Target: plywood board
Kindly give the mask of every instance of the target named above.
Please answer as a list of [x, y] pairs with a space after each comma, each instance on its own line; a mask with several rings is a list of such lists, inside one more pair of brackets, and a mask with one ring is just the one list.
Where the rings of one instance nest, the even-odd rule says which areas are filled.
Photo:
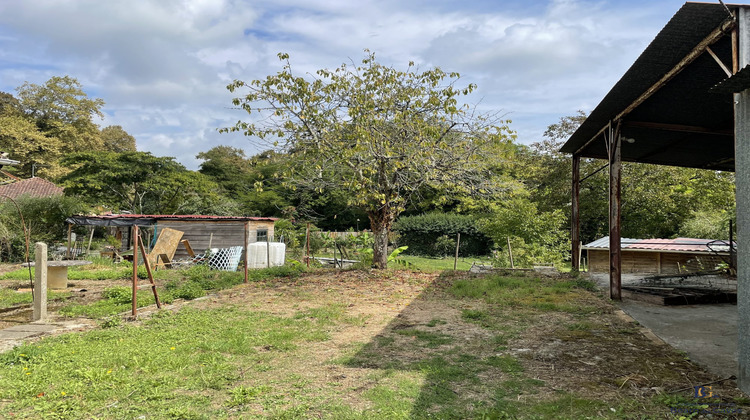
[[168, 228], [164, 228], [160, 230], [158, 238], [155, 245], [149, 254], [148, 259], [152, 267], [157, 267], [157, 259], [159, 255], [166, 254], [170, 260], [172, 260], [183, 235], [184, 232]]

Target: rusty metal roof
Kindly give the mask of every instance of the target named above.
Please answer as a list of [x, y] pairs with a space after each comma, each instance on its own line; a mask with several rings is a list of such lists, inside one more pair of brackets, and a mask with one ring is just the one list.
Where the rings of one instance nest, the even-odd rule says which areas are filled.
[[[624, 250], [643, 250], [673, 252], [708, 253], [729, 253], [728, 241], [707, 239], [689, 238], [659, 239], [660, 238], [644, 239], [621, 238], [621, 248]], [[609, 236], [606, 236], [583, 246], [583, 249], [594, 249], [609, 250]]]
[[192, 222], [193, 221], [263, 221], [274, 222], [279, 218], [269, 217], [233, 216], [193, 215], [154, 215], [132, 214], [108, 214], [91, 216], [81, 215], [72, 216], [66, 219], [66, 222], [78, 225], [113, 226], [129, 226], [133, 225], [146, 226], [153, 225], [163, 220]]
[[86, 216], [91, 217], [110, 219], [139, 219], [144, 218], [160, 220], [215, 220], [224, 221], [228, 220], [237, 221], [275, 221], [279, 218], [269, 217], [234, 216], [197, 215], [154, 215], [132, 214], [110, 214], [94, 216]]
[[[622, 117], [621, 136], [633, 141], [624, 141], [622, 145], [622, 160], [627, 161], [734, 171], [733, 98], [731, 92], [711, 90], [729, 78], [709, 53], [704, 52], [641, 103]], [[689, 3], [684, 4], [565, 144], [560, 151], [586, 157], [606, 159], [607, 153], [603, 131], [613, 119], [625, 111], [680, 63], [706, 38], [717, 29], [731, 28], [732, 19], [720, 3]], [[709, 47], [725, 65], [732, 68], [732, 47], [730, 33], [724, 33]], [[732, 12], [747, 5], [728, 5]]]

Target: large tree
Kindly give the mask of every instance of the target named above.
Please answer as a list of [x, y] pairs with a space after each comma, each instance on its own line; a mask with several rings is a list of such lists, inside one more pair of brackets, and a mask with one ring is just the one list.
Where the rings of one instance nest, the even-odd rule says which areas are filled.
[[90, 152], [68, 155], [63, 159], [63, 163], [71, 166], [73, 170], [61, 179], [62, 183], [66, 188], [66, 194], [83, 196], [93, 205], [103, 205], [115, 210], [127, 210], [135, 213], [158, 214], [211, 213], [218, 204], [217, 185], [205, 176], [197, 172], [189, 171], [171, 157], [157, 157], [145, 152]]
[[119, 125], [112, 125], [106, 127], [101, 130], [101, 137], [104, 149], [108, 151], [121, 153], [122, 152], [132, 152], [136, 151], [136, 139], [128, 133]]
[[78, 80], [69, 76], [54, 76], [42, 85], [26, 83], [16, 89], [20, 107], [26, 116], [34, 120], [40, 130], [45, 136], [58, 138], [62, 143], [63, 154], [96, 150], [103, 150], [102, 140], [98, 126], [94, 122], [95, 117], [103, 118], [102, 108], [104, 104], [104, 100], [97, 98], [91, 98], [83, 91], [82, 86]]
[[343, 64], [334, 70], [320, 69], [313, 75], [295, 75], [287, 54], [278, 54], [284, 65], [279, 73], [252, 82], [235, 81], [227, 87], [232, 92], [240, 91], [246, 94], [233, 102], [250, 114], [250, 118], [222, 131], [237, 131], [278, 146], [289, 153], [295, 163], [288, 177], [298, 184], [312, 185], [320, 191], [330, 187], [346, 191], [351, 205], [366, 211], [374, 234], [373, 261], [378, 268], [386, 268], [388, 235], [395, 219], [426, 185], [452, 185], [465, 191], [480, 192], [489, 190], [484, 172], [486, 160], [492, 160], [491, 146], [505, 141], [509, 131], [504, 122], [460, 102], [461, 98], [476, 89], [473, 84], [456, 87], [460, 75], [435, 68], [422, 71], [411, 62], [405, 72], [378, 63], [373, 53], [367, 52], [360, 65]]

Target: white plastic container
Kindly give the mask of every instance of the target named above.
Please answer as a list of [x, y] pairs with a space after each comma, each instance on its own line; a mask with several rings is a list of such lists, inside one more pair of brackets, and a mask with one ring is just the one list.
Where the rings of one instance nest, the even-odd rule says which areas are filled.
[[[248, 268], [264, 268], [268, 266], [269, 259], [266, 255], [270, 255], [270, 266], [282, 266], [285, 262], [285, 244], [277, 242], [265, 243], [267, 242], [257, 242], [248, 245], [248, 251], [246, 257]], [[270, 254], [266, 254], [268, 250]]]

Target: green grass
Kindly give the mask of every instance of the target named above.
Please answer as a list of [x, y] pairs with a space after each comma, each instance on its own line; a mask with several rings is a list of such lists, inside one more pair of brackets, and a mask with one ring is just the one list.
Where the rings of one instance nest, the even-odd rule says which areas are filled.
[[[574, 313], [589, 313], [597, 309], [584, 305], [575, 304], [579, 289], [591, 290], [595, 287], [591, 282], [578, 279], [555, 279], [531, 277], [508, 277], [496, 275], [490, 275], [477, 278], [459, 279], [454, 282], [450, 291], [455, 297], [464, 298], [481, 299], [488, 303], [501, 306], [531, 309], [545, 312], [560, 311]], [[479, 319], [482, 315], [478, 313], [473, 315], [464, 313], [464, 318], [473, 316]]]
[[[555, 334], [535, 339], [547, 344], [556, 334], [566, 336], [565, 346], [581, 339], [582, 347], [604, 357], [613, 349], [640, 350], [638, 362], [623, 360], [621, 364], [634, 380], [668, 389], [684, 385], [685, 362], [660, 346], [651, 354], [631, 333], [625, 334], [606, 313], [584, 304], [595, 298], [587, 283], [574, 279], [511, 278], [498, 276], [448, 279], [444, 276], [397, 315], [386, 318], [375, 317], [376, 325], [356, 311], [359, 300], [342, 300], [342, 291], [363, 286], [363, 281], [382, 281], [382, 276], [363, 280], [358, 272], [348, 284], [340, 272], [332, 282], [304, 284], [306, 278], [282, 284], [262, 281], [287, 276], [294, 277], [300, 273], [287, 268], [254, 274], [253, 298], [246, 307], [227, 305], [202, 310], [188, 305], [177, 312], [161, 311], [138, 327], [104, 315], [101, 330], [50, 338], [0, 354], [0, 413], [17, 418], [188, 418], [367, 419], [456, 418], [499, 419], [662, 418], [676, 400], [646, 396], [640, 388], [633, 392], [614, 370], [591, 374], [590, 382], [576, 382], [584, 364], [575, 359], [566, 367], [566, 358], [576, 356], [567, 351], [556, 356], [554, 373], [538, 368], [546, 362], [531, 351], [518, 352], [519, 346], [534, 348], [527, 331], [553, 325]], [[230, 287], [242, 279], [234, 273], [223, 274], [198, 268], [182, 272], [165, 294], [205, 293], [207, 287]], [[115, 287], [105, 292], [106, 305], [124, 305], [129, 309], [129, 289]], [[372, 292], [365, 297], [364, 313], [371, 313], [373, 304], [387, 302], [390, 291]], [[273, 299], [273, 313], [261, 311], [265, 302]], [[667, 387], [657, 379], [668, 374], [674, 375]], [[248, 289], [237, 288], [236, 300]], [[596, 347], [609, 340], [608, 347]]]
[[[21, 292], [11, 289], [5, 288], [0, 288], [0, 309], [12, 307], [19, 305], [29, 305], [33, 302], [32, 291]], [[69, 292], [62, 292], [48, 291], [48, 299], [52, 300], [65, 298], [69, 296]]]
[[[205, 266], [194, 266], [184, 270], [163, 270], [156, 273], [161, 273], [162, 279], [168, 279], [163, 287], [157, 289], [161, 303], [170, 303], [177, 299], [190, 300], [205, 296], [207, 292], [226, 289], [244, 282], [244, 273], [212, 270]], [[104, 290], [103, 299], [90, 303], [82, 304], [72, 303], [61, 308], [60, 313], [67, 316], [83, 316], [96, 319], [106, 318], [130, 310], [132, 306], [132, 292], [129, 287], [119, 286]], [[295, 278], [299, 276], [301, 268], [286, 266], [248, 271], [249, 281], [259, 281], [277, 278]], [[142, 289], [137, 291], [137, 308], [156, 304], [151, 289]], [[359, 320], [355, 322], [364, 322], [364, 320]]]
[[[453, 270], [454, 264], [454, 259], [450, 257], [442, 259], [401, 254], [399, 258], [409, 262], [409, 268], [427, 272], [435, 272], [447, 270]], [[472, 257], [464, 258], [462, 257], [457, 260], [456, 271], [468, 271], [474, 262], [486, 264], [492, 264], [485, 258], [483, 261], [482, 257]], [[394, 268], [397, 264], [393, 264]]]
[[249, 386], [236, 384], [247, 371], [272, 356], [295, 351], [301, 344], [329, 339], [328, 334], [316, 323], [306, 319], [273, 316], [262, 312], [251, 312], [229, 307], [213, 310], [184, 309], [178, 313], [164, 312], [141, 327], [128, 326], [95, 331], [84, 334], [70, 334], [19, 347], [0, 355], [0, 412], [21, 417], [76, 418], [136, 418], [142, 414], [152, 418], [226, 418], [226, 408], [243, 404], [272, 395], [285, 400], [285, 391], [271, 385]]

